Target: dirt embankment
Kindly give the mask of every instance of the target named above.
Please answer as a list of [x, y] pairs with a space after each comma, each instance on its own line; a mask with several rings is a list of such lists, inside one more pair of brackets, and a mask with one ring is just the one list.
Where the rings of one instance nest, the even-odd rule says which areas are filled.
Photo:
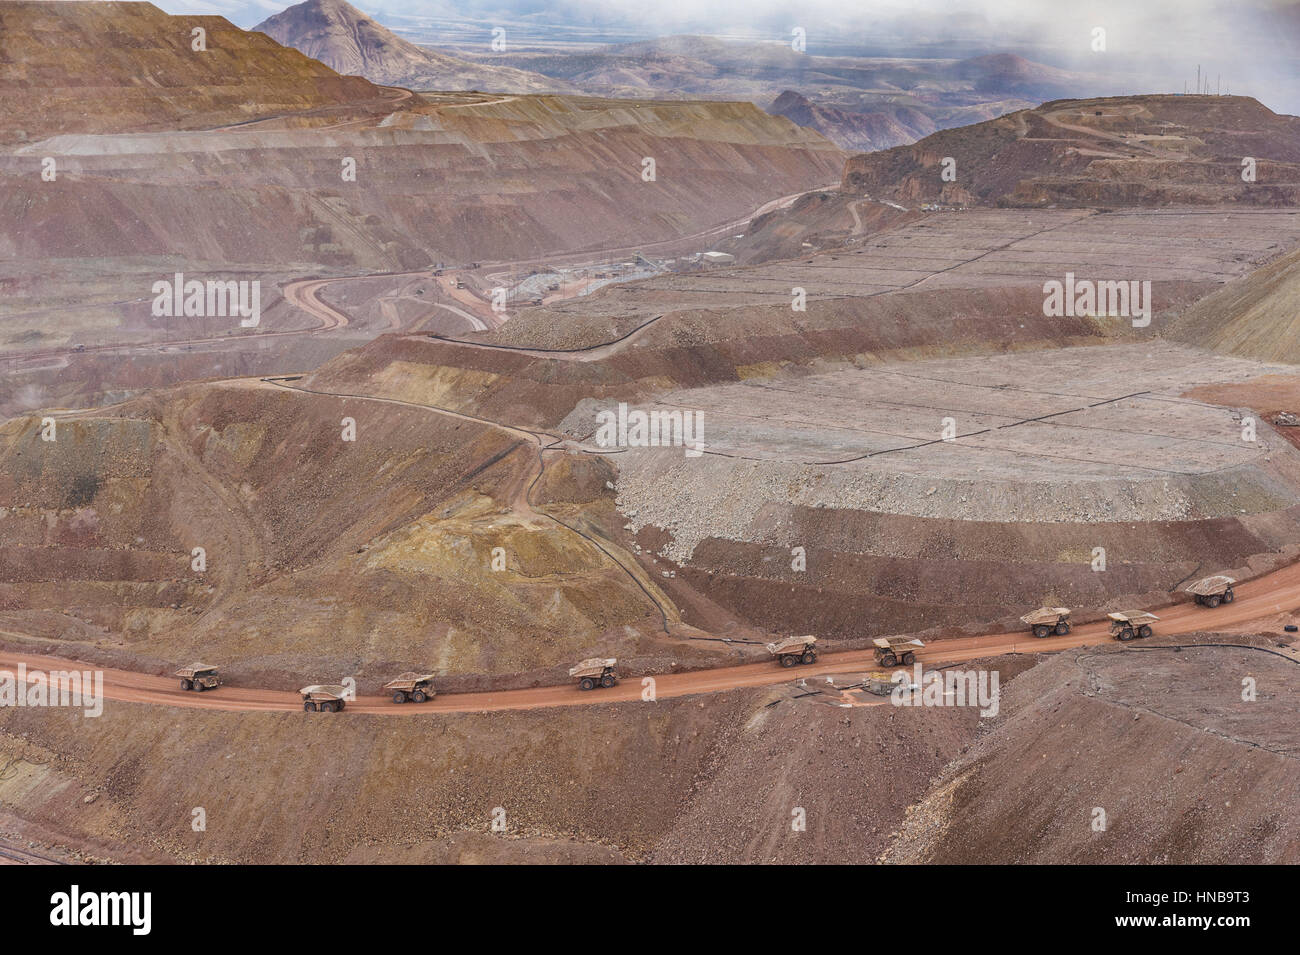
[[1292, 251], [1240, 280], [1226, 285], [1186, 310], [1166, 333], [1170, 338], [1228, 354], [1300, 364], [1300, 251]]
[[[1011, 611], [1046, 604], [1105, 610], [1166, 599], [1190, 578], [1226, 568], [1263, 570], [1293, 549], [1300, 509], [1254, 521], [1073, 525], [1024, 525], [898, 518], [874, 514], [823, 509], [789, 511], [789, 543], [746, 543], [711, 539], [700, 546], [688, 564], [673, 569], [680, 584], [708, 597], [741, 619], [774, 632], [815, 632], [822, 636], [849, 639], [938, 627], [948, 630], [978, 623], [1010, 622]], [[1104, 573], [1094, 572], [1090, 560], [1094, 547], [1105, 547], [1110, 561]], [[794, 546], [803, 546], [807, 570], [792, 570]], [[688, 608], [690, 595], [669, 589]], [[689, 610], [682, 619], [696, 622]]]
[[[164, 393], [117, 408], [114, 414], [60, 418], [54, 442], [41, 441], [39, 419], [15, 419], [5, 426], [0, 452], [5, 477], [0, 483], [0, 627], [33, 646], [156, 668], [191, 658], [216, 658], [253, 683], [347, 674], [366, 680], [417, 667], [447, 674], [523, 674], [533, 680], [600, 647], [615, 655], [659, 658], [665, 652], [650, 635], [663, 624], [656, 604], [597, 541], [612, 517], [612, 494], [605, 479], [583, 466], [560, 468], [527, 496], [540, 464], [536, 444], [501, 429], [390, 403], [312, 396], [247, 381]], [[546, 510], [585, 532], [578, 533], [547, 517]]]
[[[982, 716], [976, 706], [913, 707], [842, 705], [847, 696], [830, 683], [578, 708], [390, 720], [379, 716], [189, 712], [111, 701], [99, 719], [65, 709], [0, 711], [0, 831], [113, 858], [112, 845], [130, 845], [133, 858], [160, 861], [320, 863], [445, 861], [860, 862], [1028, 863], [1037, 862], [1294, 863], [1297, 859], [1294, 698], [1296, 663], [1251, 650], [1206, 648], [1175, 651], [1149, 642], [1144, 649], [1093, 648], [1046, 658], [998, 658], [999, 712]], [[1183, 642], [1251, 642], [1253, 638], [1201, 636]]]
[[[1127, 339], [1133, 334], [1114, 322], [1084, 318], [1044, 318], [1040, 289], [1015, 288], [983, 290], [965, 289], [809, 302], [807, 312], [794, 313], [788, 305], [672, 312], [643, 329], [609, 357], [583, 362], [580, 354], [545, 358], [510, 351], [462, 346], [425, 338], [387, 336], [325, 364], [310, 377], [311, 386], [333, 391], [357, 391], [432, 403], [533, 427], [555, 428], [582, 399], [635, 401], [666, 390], [767, 375], [819, 361], [845, 361], [868, 365], [892, 358], [921, 358], [1088, 344]], [[645, 322], [645, 317], [625, 328], [590, 329], [617, 337]]]
[[[747, 216], [770, 200], [826, 185], [838, 175], [845, 156], [823, 139], [745, 103], [646, 103], [630, 109], [620, 102], [573, 97], [523, 97], [484, 105], [419, 107], [409, 116], [320, 127], [290, 123], [162, 134], [64, 135], [0, 155], [0, 174], [13, 172], [17, 186], [0, 203], [8, 228], [0, 240], [9, 257], [35, 273], [50, 258], [120, 259], [123, 248], [133, 252], [122, 268], [168, 275], [179, 256], [196, 270], [299, 268], [341, 274], [535, 259], [567, 252], [625, 249], [691, 236]], [[58, 179], [46, 183], [26, 172], [46, 154], [59, 158]], [[642, 180], [643, 159], [656, 159], [654, 179]], [[509, 197], [510, 229], [502, 230], [503, 195]], [[111, 213], [121, 206], [134, 211], [128, 219]], [[355, 172], [344, 171], [344, 159], [355, 160]]]
[[[156, 860], [278, 863], [486, 861], [727, 861], [796, 862], [871, 861], [937, 772], [971, 741], [978, 717], [972, 709], [898, 711], [891, 707], [838, 708], [833, 691], [800, 699], [787, 688], [559, 710], [391, 721], [380, 717], [321, 718], [318, 714], [186, 714], [134, 704], [110, 704], [97, 720], [66, 711], [0, 710], [0, 801], [34, 828], [45, 825], [69, 844], [128, 845]], [[792, 829], [795, 809], [804, 809], [807, 831]], [[206, 831], [193, 831], [194, 811], [205, 811]], [[492, 832], [493, 817], [505, 819], [505, 832]]]
[[[1289, 550], [1296, 531], [1294, 488], [1262, 443], [1244, 445], [1229, 408], [1202, 422], [1163, 395], [1166, 382], [1249, 376], [1251, 369], [1131, 345], [1121, 361], [1155, 393], [1146, 404], [1077, 409], [1134, 391], [1134, 376], [1104, 373], [1107, 355], [1133, 334], [1120, 323], [1044, 317], [1037, 288], [942, 290], [811, 303], [806, 314], [775, 306], [672, 312], [592, 362], [390, 335], [340, 358], [310, 377], [312, 388], [386, 395], [591, 438], [593, 408], [620, 401], [707, 408], [709, 455], [691, 460], [670, 448], [614, 454], [619, 513], [610, 520], [636, 536], [630, 545], [694, 625], [714, 629], [741, 620], [764, 629], [849, 637], [999, 620], [1012, 608], [1051, 602], [1094, 608], [1166, 594], [1195, 574], [1257, 565]], [[939, 453], [936, 448], [845, 464], [880, 448], [934, 440], [943, 414], [955, 414], [993, 446]], [[996, 360], [883, 363], [883, 359], [982, 354], [1002, 352]], [[903, 384], [891, 394], [858, 393], [855, 382], [884, 380], [896, 372]], [[1060, 346], [1082, 342], [1111, 345], [1064, 359]], [[971, 367], [991, 390], [967, 394]], [[1107, 552], [1106, 573], [1092, 570], [1096, 547]], [[795, 547], [803, 548], [807, 570], [792, 566]], [[730, 400], [709, 383], [732, 382]], [[1049, 348], [1043, 359], [1017, 353]]]
[[[1300, 668], [1293, 662], [1255, 651], [1209, 648], [1177, 651], [1152, 647], [1138, 651], [1082, 650], [1053, 658], [1013, 682], [1004, 694], [996, 729], [946, 770], [926, 799], [913, 810], [886, 859], [893, 862], [977, 863], [996, 859], [1003, 863], [1294, 864], [1300, 860], [1300, 776], [1297, 772], [1295, 693], [1300, 690]], [[1242, 642], [1242, 638], [1209, 636], [1179, 642]]]

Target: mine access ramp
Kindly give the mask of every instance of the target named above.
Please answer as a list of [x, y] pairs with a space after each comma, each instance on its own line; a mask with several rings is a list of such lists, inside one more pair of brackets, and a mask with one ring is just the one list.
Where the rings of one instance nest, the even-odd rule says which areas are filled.
[[809, 635], [788, 637], [779, 641], [766, 644], [766, 648], [779, 662], [782, 667], [792, 667], [798, 663], [811, 664], [816, 661], [816, 637]]

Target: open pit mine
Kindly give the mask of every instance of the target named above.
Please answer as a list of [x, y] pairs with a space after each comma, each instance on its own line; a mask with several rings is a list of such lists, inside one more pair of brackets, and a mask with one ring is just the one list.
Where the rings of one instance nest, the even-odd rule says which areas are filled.
[[1247, 95], [1149, 93], [1057, 100], [859, 156], [755, 104], [664, 95], [625, 100], [415, 45], [340, 2], [301, 4], [260, 32], [139, 2], [5, 0], [0, 18], [0, 861], [71, 863], [1094, 863], [1300, 863], [1300, 120]]

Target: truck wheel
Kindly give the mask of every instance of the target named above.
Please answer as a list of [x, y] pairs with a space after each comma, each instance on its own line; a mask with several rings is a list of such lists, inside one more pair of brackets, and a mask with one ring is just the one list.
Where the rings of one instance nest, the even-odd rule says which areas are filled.
[[1045, 625], [1036, 625], [1033, 629], [1033, 633], [1036, 638], [1046, 638], [1050, 632], [1049, 628]]
[[407, 697], [405, 692], [400, 690], [395, 690], [392, 696], [392, 701], [396, 704], [400, 704], [406, 702]]
[[814, 663], [816, 658], [815, 655], [812, 651], [805, 651], [801, 658], [801, 662], [806, 665]]
[[411, 693], [411, 701], [417, 704], [425, 702], [427, 698], [423, 691], [419, 690], [416, 690]]
[[1148, 625], [1143, 625], [1138, 632], [1138, 637], [1147, 638], [1153, 635], [1153, 629]]
[[792, 667], [797, 663], [797, 658], [793, 655], [782, 655], [780, 658], [781, 667]]
[[193, 681], [193, 687], [194, 691], [199, 692], [203, 692], [206, 688], [204, 684], [200, 681]]
[[333, 708], [333, 712], [341, 712], [345, 707], [345, 702], [342, 700], [334, 701]]
[[595, 682], [591, 677], [583, 677], [580, 682], [579, 687], [581, 690], [588, 691], [594, 688]]
[[190, 680], [186, 679], [182, 679], [180, 682], [181, 688], [184, 691], [188, 691], [192, 689], [192, 684]]
[[305, 700], [303, 706], [304, 710], [308, 712], [315, 712], [317, 708], [316, 703], [310, 700]]
[[897, 659], [892, 652], [886, 652], [880, 658], [880, 662], [882, 666], [889, 667], [897, 666]]
[[612, 688], [616, 683], [616, 677], [612, 674], [607, 674], [602, 676], [601, 681], [601, 686], [605, 688]]
[[1203, 605], [1204, 599], [1202, 595], [1195, 595], [1194, 598], [1195, 603], [1199, 605]]
[[1135, 635], [1133, 630], [1125, 627], [1118, 635], [1118, 639], [1125, 642], [1130, 641], [1134, 638]]
[[1234, 601], [1235, 597], [1234, 591], [1231, 589], [1227, 589], [1223, 595], [1223, 603], [1231, 603]]
[[912, 665], [915, 661], [915, 657], [914, 652], [908, 651], [903, 657], [901, 662], [905, 665]]
[[1207, 598], [1207, 604], [1209, 608], [1213, 609], [1218, 607], [1222, 601], [1221, 595], [1213, 595]]
[[1070, 623], [1058, 623], [1054, 629], [1055, 635], [1062, 636], [1069, 634], [1070, 630]]

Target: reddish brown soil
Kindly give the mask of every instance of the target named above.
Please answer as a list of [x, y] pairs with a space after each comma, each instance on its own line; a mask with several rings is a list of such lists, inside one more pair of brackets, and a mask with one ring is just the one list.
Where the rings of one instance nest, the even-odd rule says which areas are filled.
[[[1185, 396], [1197, 400], [1251, 409], [1263, 418], [1270, 421], [1283, 411], [1300, 417], [1300, 376], [1266, 375], [1237, 384], [1200, 387], [1187, 392]], [[1296, 447], [1300, 447], [1300, 428], [1280, 426], [1275, 430]]]
[[[1300, 860], [1300, 833], [1294, 808], [1300, 798], [1295, 695], [1300, 688], [1300, 669], [1295, 662], [1259, 652], [1211, 648], [1139, 652], [1085, 651], [1061, 655], [1015, 680], [1005, 694], [995, 730], [947, 769], [928, 797], [911, 815], [888, 859], [897, 862], [975, 863], [995, 858], [1006, 863], [1293, 864]], [[1256, 701], [1242, 700], [1244, 678], [1259, 686]], [[1105, 811], [1105, 831], [1092, 828], [1097, 809]], [[1212, 635], [1184, 642], [1220, 641]]]
[[[126, 705], [88, 721], [64, 711], [0, 711], [0, 764], [19, 756], [0, 791], [29, 824], [52, 827], [66, 843], [107, 841], [183, 861], [223, 862], [530, 861], [696, 860], [705, 857], [760, 861], [871, 860], [937, 771], [967, 743], [976, 718], [970, 710], [893, 712], [891, 707], [837, 708], [825, 694], [797, 700], [786, 690], [748, 690], [711, 697], [528, 713], [440, 717], [432, 733], [424, 719], [394, 721], [363, 716], [331, 722], [300, 713], [194, 714], [163, 729], [152, 708]], [[808, 831], [791, 831], [791, 809], [806, 809]], [[207, 810], [207, 832], [191, 830], [193, 807]], [[497, 806], [505, 810], [506, 832], [494, 835], [489, 828]], [[266, 757], [292, 750], [294, 759]]]

